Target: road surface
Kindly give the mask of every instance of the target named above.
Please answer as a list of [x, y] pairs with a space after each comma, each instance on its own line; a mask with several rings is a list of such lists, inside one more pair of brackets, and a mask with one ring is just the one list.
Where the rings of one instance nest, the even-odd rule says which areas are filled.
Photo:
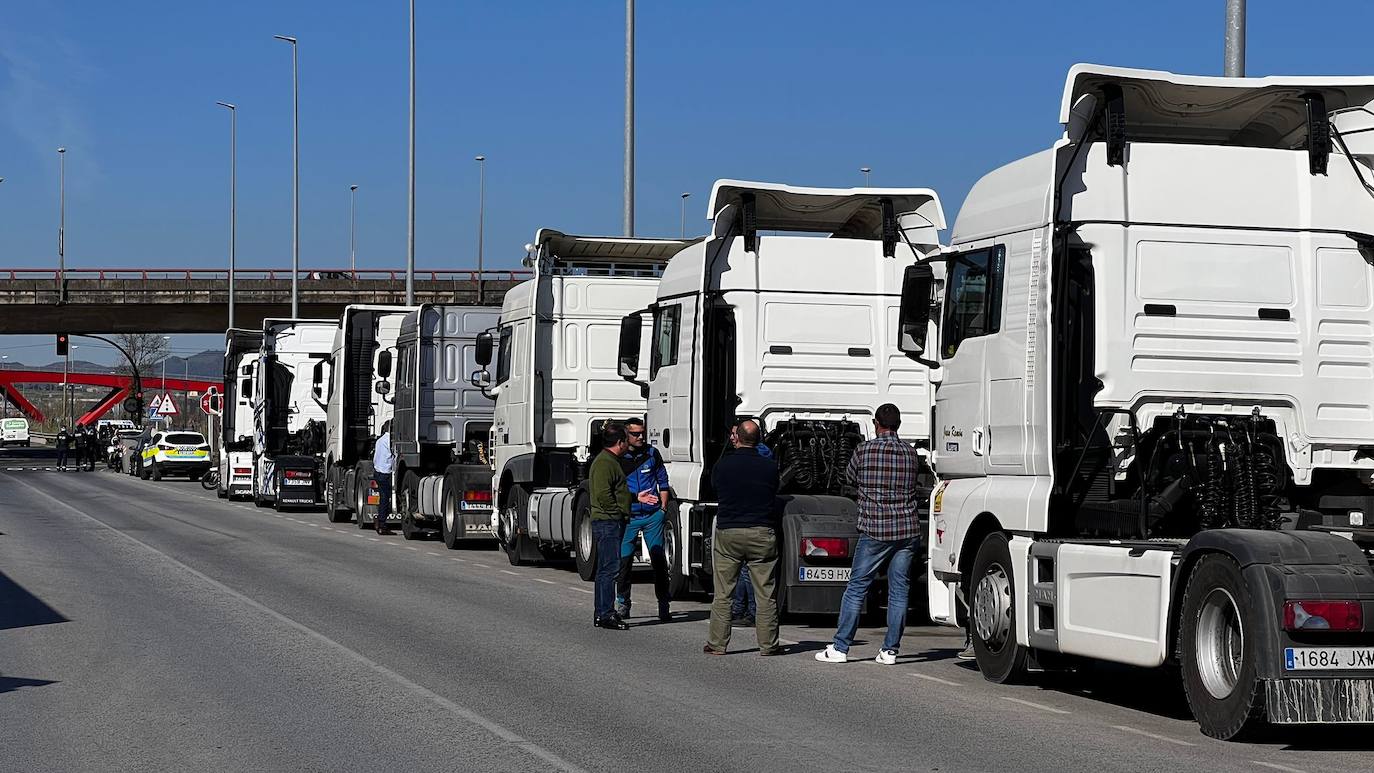
[[[1374, 768], [1374, 734], [1363, 728], [1318, 732], [1278, 731], [1259, 744], [1222, 743], [1200, 735], [1166, 675], [1117, 670], [1043, 679], [1024, 687], [993, 687], [955, 656], [963, 637], [949, 628], [909, 627], [898, 666], [816, 664], [812, 655], [828, 641], [832, 620], [783, 627], [787, 656], [759, 658], [752, 631], [737, 631], [727, 658], [701, 655], [708, 606], [701, 601], [679, 603], [671, 624], [636, 619], [627, 633], [592, 628], [590, 587], [565, 567], [512, 568], [496, 551], [448, 551], [438, 542], [415, 543], [327, 523], [322, 513], [277, 514], [242, 502], [227, 503], [187, 481], [146, 482], [104, 470], [88, 473], [55, 471], [48, 450], [0, 450], [0, 768], [18, 771], [151, 770], [282, 771], [503, 770], [848, 771], [1368, 771]], [[882, 632], [865, 629], [852, 653], [872, 658]], [[637, 587], [642, 609], [651, 606], [648, 584]]]

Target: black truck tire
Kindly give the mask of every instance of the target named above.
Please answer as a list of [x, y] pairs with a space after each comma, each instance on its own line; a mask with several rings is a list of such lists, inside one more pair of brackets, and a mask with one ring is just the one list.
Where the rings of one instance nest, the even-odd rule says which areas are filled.
[[371, 462], [363, 462], [358, 465], [356, 474], [354, 478], [354, 487], [352, 493], [354, 497], [356, 520], [357, 525], [360, 530], [375, 528], [375, 519], [368, 520], [367, 515], [368, 499], [371, 488], [371, 483], [373, 476], [373, 468]]
[[518, 514], [526, 512], [529, 499], [529, 491], [524, 487], [517, 484], [512, 486], [505, 502], [500, 520], [501, 526], [500, 542], [511, 566], [529, 565], [532, 561], [530, 554], [537, 554], [537, 550], [532, 550], [528, 547], [529, 539], [528, 535], [520, 529]]
[[995, 683], [1012, 683], [1025, 679], [1027, 650], [1017, 643], [1015, 597], [1015, 581], [1007, 538], [1002, 532], [993, 532], [984, 539], [976, 554], [970, 579], [970, 624], [977, 664], [984, 678]]
[[1263, 680], [1258, 677], [1258, 634], [1260, 627], [1254, 617], [1255, 610], [1239, 566], [1230, 556], [1209, 553], [1200, 559], [1189, 576], [1182, 604], [1180, 643], [1183, 686], [1189, 707], [1204, 734], [1223, 740], [1243, 739], [1264, 726], [1266, 705]]
[[416, 524], [413, 516], [418, 511], [419, 483], [419, 476], [412, 471], [407, 471], [402, 478], [402, 484], [395, 498], [401, 515], [401, 530], [405, 540], [419, 540], [425, 536], [425, 531]]
[[574, 519], [574, 541], [573, 551], [577, 572], [580, 578], [585, 581], [591, 581], [595, 579], [597, 562], [596, 545], [592, 533], [592, 522], [588, 497], [582, 496], [577, 500]]
[[326, 482], [326, 491], [325, 502], [327, 519], [332, 523], [345, 523], [351, 519], [350, 511], [346, 508], [339, 507], [338, 495], [342, 488], [347, 476], [342, 471], [330, 465], [331, 473]]

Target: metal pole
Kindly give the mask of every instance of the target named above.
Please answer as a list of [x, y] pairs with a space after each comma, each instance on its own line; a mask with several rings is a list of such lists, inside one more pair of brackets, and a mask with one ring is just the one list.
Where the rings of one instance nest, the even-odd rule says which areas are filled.
[[625, 98], [624, 155], [624, 236], [634, 236], [634, 179], [635, 175], [634, 142], [634, 15], [635, 5], [634, 0], [626, 0], [625, 59]]
[[58, 238], [58, 276], [59, 288], [64, 284], [65, 262], [65, 157], [66, 147], [59, 147], [57, 151], [59, 155], [60, 169], [60, 214]]
[[871, 168], [866, 166], [865, 167], [861, 167], [860, 171], [864, 174], [865, 182], [865, 187], [870, 187], [870, 180]]
[[298, 42], [296, 38], [287, 36], [274, 36], [274, 38], [287, 42], [292, 45], [293, 97], [293, 236], [291, 286], [291, 318], [299, 318], [298, 288], [299, 270], [299, 95], [298, 62]]
[[355, 184], [350, 186], [350, 268], [356, 280], [356, 191], [359, 187]]
[[690, 192], [685, 192], [681, 194], [680, 214], [680, 238], [685, 238], [685, 211], [687, 199], [691, 196]]
[[1226, 9], [1225, 52], [1225, 76], [1230, 77], [1245, 77], [1246, 41], [1246, 0], [1227, 0]]
[[217, 102], [217, 104], [226, 108], [231, 112], [231, 224], [229, 254], [228, 291], [228, 328], [234, 328], [235, 322], [235, 283], [236, 261], [236, 105], [224, 102]]
[[474, 158], [479, 164], [479, 213], [477, 233], [477, 259], [478, 281], [481, 282], [481, 276], [484, 266], [484, 210], [485, 188], [485, 156], [479, 155]]
[[64, 378], [63, 382], [64, 402], [63, 410], [64, 414], [64, 426], [70, 426], [71, 422], [70, 393], [69, 375], [70, 371], [70, 345], [68, 352], [64, 357]]
[[416, 150], [415, 145], [416, 131], [415, 127], [416, 121], [415, 12], [415, 0], [410, 0], [409, 99], [409, 155], [408, 178], [408, 216], [407, 257], [405, 291], [405, 305], [414, 306], [415, 238], [415, 166]]
[[191, 426], [188, 422], [189, 418], [189, 388], [187, 382], [189, 379], [189, 358], [183, 358], [184, 371], [183, 373], [182, 406], [181, 419], [183, 428]]

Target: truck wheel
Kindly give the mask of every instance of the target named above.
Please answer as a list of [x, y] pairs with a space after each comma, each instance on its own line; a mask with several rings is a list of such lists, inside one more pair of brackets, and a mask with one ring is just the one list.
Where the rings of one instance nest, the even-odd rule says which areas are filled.
[[444, 545], [450, 549], [458, 549], [460, 541], [458, 534], [462, 530], [457, 522], [459, 515], [457, 492], [452, 480], [446, 478], [444, 482], [444, 489], [442, 497], [443, 505], [443, 511], [441, 519], [441, 532]]
[[418, 500], [419, 478], [415, 473], [408, 471], [403, 475], [401, 489], [397, 494], [397, 505], [401, 515], [401, 529], [405, 540], [418, 540], [424, 536], [424, 532], [415, 524], [414, 516], [418, 511]]
[[332, 476], [327, 480], [325, 496], [326, 502], [326, 512], [328, 519], [331, 523], [342, 523], [351, 519], [348, 510], [339, 507], [337, 493], [344, 476]]
[[995, 683], [1014, 683], [1025, 676], [1027, 651], [1017, 643], [1015, 624], [1016, 615], [1014, 577], [1007, 538], [1001, 532], [993, 532], [982, 542], [974, 561], [970, 584], [972, 590], [971, 609], [972, 638], [978, 666], [985, 679]]
[[162, 472], [159, 465], [154, 461], [151, 466], [150, 476], [153, 481], [160, 481], [162, 478]]
[[358, 528], [364, 530], [375, 526], [374, 521], [367, 521], [368, 498], [373, 477], [373, 469], [370, 462], [364, 462], [358, 466], [354, 481], [355, 485], [352, 491], [355, 503], [355, 510]]
[[671, 599], [683, 599], [690, 590], [691, 582], [690, 570], [685, 559], [685, 555], [680, 556], [679, 551], [686, 552], [686, 543], [681, 537], [680, 526], [676, 519], [670, 515], [664, 531], [665, 553], [669, 568], [669, 588]]
[[574, 526], [575, 544], [573, 550], [577, 572], [581, 579], [585, 581], [592, 581], [596, 574], [596, 546], [592, 534], [592, 522], [588, 497], [584, 496], [578, 499], [575, 513]]
[[519, 525], [523, 515], [528, 509], [529, 493], [523, 486], [513, 485], [500, 515], [500, 542], [511, 566], [528, 565], [532, 560], [526, 556], [537, 551], [528, 550], [529, 536], [521, 531]]
[[1202, 557], [1191, 573], [1183, 600], [1181, 628], [1182, 680], [1188, 704], [1203, 733], [1222, 740], [1232, 740], [1246, 736], [1265, 723], [1264, 685], [1257, 675], [1256, 636], [1260, 628], [1253, 619], [1251, 600], [1238, 565], [1228, 556], [1215, 554]]

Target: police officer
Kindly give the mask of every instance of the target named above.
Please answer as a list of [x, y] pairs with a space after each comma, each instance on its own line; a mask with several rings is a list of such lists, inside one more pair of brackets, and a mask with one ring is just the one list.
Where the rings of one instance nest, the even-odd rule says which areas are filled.
[[631, 597], [631, 574], [639, 535], [642, 535], [650, 557], [658, 606], [658, 619], [663, 622], [669, 621], [670, 590], [664, 538], [664, 531], [667, 521], [665, 507], [669, 489], [669, 480], [665, 464], [658, 451], [647, 443], [644, 420], [631, 417], [624, 422], [628, 449], [620, 458], [631, 500], [631, 512], [622, 537], [617, 585], [616, 611], [623, 618], [630, 617]]
[[57, 465], [59, 469], [65, 470], [67, 462], [67, 457], [71, 442], [71, 437], [68, 432], [67, 428], [63, 426], [57, 435], [55, 441], [57, 453]]

